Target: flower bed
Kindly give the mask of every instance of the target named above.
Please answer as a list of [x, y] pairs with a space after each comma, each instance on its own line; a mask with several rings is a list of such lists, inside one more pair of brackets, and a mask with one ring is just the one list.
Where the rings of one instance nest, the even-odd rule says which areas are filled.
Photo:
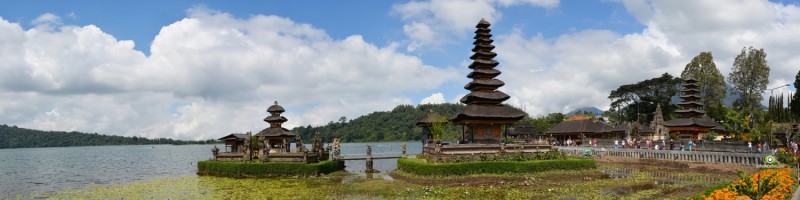
[[743, 199], [747, 198], [754, 199], [786, 199], [791, 197], [793, 190], [794, 178], [790, 176], [791, 172], [791, 168], [779, 168], [775, 169], [765, 169], [748, 176], [743, 172], [739, 171], [740, 179], [732, 182], [727, 186], [713, 191], [707, 195], [702, 195], [700, 199], [712, 200], [717, 199]]

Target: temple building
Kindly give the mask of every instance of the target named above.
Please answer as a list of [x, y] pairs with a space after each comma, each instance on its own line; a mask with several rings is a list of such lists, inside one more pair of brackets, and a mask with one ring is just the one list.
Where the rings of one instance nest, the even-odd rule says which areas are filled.
[[261, 141], [265, 141], [270, 154], [275, 153], [280, 153], [291, 152], [290, 145], [291, 139], [296, 137], [296, 135], [287, 129], [282, 127], [282, 123], [288, 121], [286, 117], [281, 116], [281, 113], [285, 112], [284, 108], [279, 105], [277, 101], [275, 101], [274, 105], [271, 106], [266, 110], [271, 114], [263, 120], [271, 125], [269, 127], [264, 129], [257, 134], [256, 135]]
[[468, 67], [473, 70], [466, 77], [473, 79], [464, 88], [471, 92], [459, 100], [468, 106], [464, 109], [450, 117], [450, 121], [457, 125], [463, 126], [462, 142], [469, 143], [499, 143], [503, 138], [503, 131], [507, 126], [515, 123], [520, 120], [525, 116], [524, 112], [514, 108], [500, 104], [511, 97], [503, 92], [496, 90], [500, 87], [504, 85], [504, 82], [495, 78], [502, 73], [498, 70], [494, 69], [499, 63], [493, 59], [497, 54], [492, 51], [495, 47], [492, 42], [489, 26], [491, 24], [483, 18], [476, 26], [474, 47], [471, 51], [475, 53], [469, 58], [474, 61]]
[[663, 113], [660, 104], [657, 104], [656, 111], [654, 112], [654, 116], [653, 120], [650, 125], [654, 132], [654, 137], [651, 139], [658, 140], [668, 139], [668, 136], [666, 136], [667, 131], [665, 127], [664, 126], [664, 122]]
[[677, 118], [664, 122], [663, 126], [669, 128], [669, 133], [675, 135], [680, 138], [687, 139], [700, 139], [703, 134], [713, 131], [717, 131], [721, 135], [725, 133], [725, 129], [722, 125], [705, 115], [704, 106], [700, 94], [699, 85], [695, 79], [691, 76], [684, 79], [683, 87], [681, 97], [681, 102], [677, 104], [681, 107], [675, 111]]
[[[583, 139], [594, 138], [609, 138], [614, 127], [612, 127], [594, 118], [595, 119], [567, 120], [563, 121], [544, 132], [548, 137], [556, 140], [560, 144], [564, 144], [566, 140], [571, 140], [575, 142], [579, 145], [583, 143]], [[624, 135], [624, 129], [622, 131]]]
[[244, 145], [244, 141], [246, 140], [247, 134], [243, 134], [233, 133], [218, 139], [224, 143], [224, 153], [241, 153], [245, 150]]

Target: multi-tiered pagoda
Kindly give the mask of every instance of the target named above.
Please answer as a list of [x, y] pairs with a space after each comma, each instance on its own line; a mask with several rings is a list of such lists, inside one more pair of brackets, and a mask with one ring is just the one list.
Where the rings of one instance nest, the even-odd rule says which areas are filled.
[[498, 70], [494, 69], [499, 63], [493, 59], [497, 54], [491, 51], [496, 47], [492, 43], [492, 41], [489, 27], [490, 23], [483, 19], [476, 26], [475, 46], [471, 51], [475, 53], [469, 58], [474, 61], [468, 67], [473, 70], [466, 77], [474, 79], [463, 88], [470, 90], [470, 93], [463, 97], [460, 101], [468, 106], [450, 118], [453, 123], [464, 126], [463, 141], [474, 143], [497, 143], [502, 136], [502, 132], [505, 126], [515, 123], [525, 117], [525, 112], [500, 104], [511, 97], [508, 95], [496, 89], [504, 85], [504, 82], [495, 78], [502, 73]]
[[691, 77], [684, 80], [682, 94], [679, 98], [683, 101], [677, 104], [682, 108], [674, 111], [678, 118], [698, 118], [702, 117], [705, 113], [703, 107], [702, 99], [700, 95], [699, 85], [695, 79]]
[[676, 134], [679, 138], [693, 139], [698, 139], [705, 133], [713, 131], [720, 133], [724, 133], [725, 130], [723, 126], [707, 116], [703, 108], [702, 97], [700, 96], [699, 85], [693, 77], [689, 76], [684, 79], [683, 87], [681, 97], [681, 102], [677, 104], [681, 107], [675, 111], [677, 118], [668, 121], [664, 123], [665, 127], [669, 128], [669, 134]]
[[266, 110], [271, 114], [263, 120], [271, 125], [267, 128], [261, 131], [256, 135], [260, 140], [264, 140], [267, 145], [268, 145], [269, 153], [283, 153], [290, 152], [290, 140], [297, 136], [291, 132], [287, 129], [282, 127], [282, 123], [289, 121], [284, 117], [280, 115], [285, 112], [284, 108], [279, 105], [276, 100], [273, 106], [271, 106]]

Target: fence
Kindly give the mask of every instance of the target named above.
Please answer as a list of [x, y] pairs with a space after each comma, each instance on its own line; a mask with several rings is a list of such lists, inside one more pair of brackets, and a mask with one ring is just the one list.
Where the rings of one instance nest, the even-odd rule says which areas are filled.
[[556, 147], [559, 149], [569, 154], [578, 155], [583, 155], [586, 150], [592, 150], [592, 155], [619, 157], [645, 159], [650, 159], [674, 161], [704, 162], [707, 163], [717, 163], [736, 164], [753, 166], [760, 165], [764, 165], [764, 154], [746, 153], [716, 152], [690, 151], [653, 150], [643, 149], [622, 149], [608, 148], [604, 149], [581, 147]]

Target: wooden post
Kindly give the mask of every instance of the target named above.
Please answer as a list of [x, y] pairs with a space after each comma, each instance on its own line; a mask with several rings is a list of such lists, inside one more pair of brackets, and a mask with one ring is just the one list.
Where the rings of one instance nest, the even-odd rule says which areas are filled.
[[371, 145], [367, 145], [366, 157], [365, 161], [366, 165], [365, 173], [375, 173], [379, 171], [375, 170], [374, 171], [373, 164], [371, 149]]

